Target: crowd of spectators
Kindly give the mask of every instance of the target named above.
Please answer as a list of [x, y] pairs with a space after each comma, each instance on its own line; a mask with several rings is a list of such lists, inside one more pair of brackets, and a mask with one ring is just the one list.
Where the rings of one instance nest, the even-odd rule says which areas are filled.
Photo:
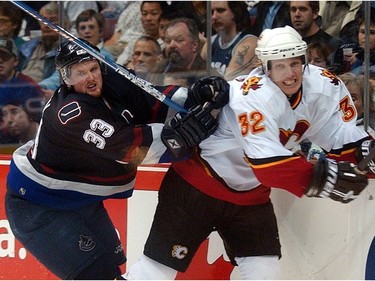
[[[25, 1], [33, 8], [50, 21], [57, 23], [77, 36], [98, 47], [105, 58], [116, 62], [130, 69], [142, 78], [156, 85], [174, 84], [189, 86], [202, 76], [218, 75], [230, 80], [240, 75], [245, 75], [258, 65], [254, 50], [260, 33], [265, 29], [289, 25], [296, 29], [308, 45], [307, 62], [325, 68], [338, 76], [348, 72], [356, 76], [364, 74], [365, 25], [363, 1], [286, 1], [211, 1], [211, 24], [207, 24], [207, 1], [66, 1], [62, 4], [56, 1], [44, 2]], [[39, 85], [46, 102], [61, 83], [58, 73], [54, 68], [54, 58], [57, 44], [64, 39], [56, 32], [22, 12], [9, 1], [0, 1], [0, 37], [12, 39], [18, 51], [16, 72], [27, 76]], [[369, 31], [370, 67], [370, 101], [372, 106], [375, 81], [375, 8], [371, 2], [371, 18]], [[207, 33], [212, 36], [208, 42]]]

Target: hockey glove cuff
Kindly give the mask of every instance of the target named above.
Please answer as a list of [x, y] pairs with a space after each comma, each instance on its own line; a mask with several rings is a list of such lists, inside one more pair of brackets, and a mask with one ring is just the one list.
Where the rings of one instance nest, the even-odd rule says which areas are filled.
[[[375, 141], [373, 140], [366, 140], [362, 142], [361, 146], [357, 149], [356, 158], [358, 163], [368, 156], [370, 151], [374, 146], [375, 145]], [[375, 174], [375, 164], [374, 160], [371, 160], [367, 165], [367, 171], [373, 174]]]
[[168, 149], [173, 153], [175, 157], [181, 157], [185, 155], [189, 149], [195, 146], [208, 137], [217, 129], [217, 121], [211, 114], [212, 107], [209, 103], [204, 106], [198, 105], [194, 107], [185, 115], [178, 113], [172, 118], [168, 125], [165, 125], [162, 131], [161, 136], [163, 142]]
[[320, 159], [314, 166], [314, 173], [312, 182], [305, 192], [306, 196], [311, 197], [330, 198], [333, 200], [344, 203], [348, 203], [356, 198], [368, 184], [368, 180], [366, 175], [362, 173], [357, 169], [355, 164], [348, 162], [337, 162], [331, 159]]

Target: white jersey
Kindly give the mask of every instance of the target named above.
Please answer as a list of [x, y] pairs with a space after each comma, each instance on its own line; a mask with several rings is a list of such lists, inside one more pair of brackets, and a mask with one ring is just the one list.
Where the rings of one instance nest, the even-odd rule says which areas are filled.
[[355, 161], [354, 152], [361, 140], [368, 137], [367, 133], [356, 126], [357, 114], [349, 93], [342, 81], [328, 71], [309, 64], [304, 71], [302, 89], [289, 100], [285, 94], [259, 69], [255, 69], [247, 76], [240, 77], [230, 82], [230, 102], [222, 110], [219, 117], [219, 127], [215, 133], [200, 144], [201, 156], [226, 183], [230, 187], [238, 191], [250, 190], [261, 184], [271, 187], [278, 187], [286, 189], [301, 197], [304, 189], [311, 180], [313, 168], [311, 164], [301, 157], [293, 153], [291, 149], [303, 140], [307, 138], [328, 152], [330, 156], [340, 160], [346, 160]]

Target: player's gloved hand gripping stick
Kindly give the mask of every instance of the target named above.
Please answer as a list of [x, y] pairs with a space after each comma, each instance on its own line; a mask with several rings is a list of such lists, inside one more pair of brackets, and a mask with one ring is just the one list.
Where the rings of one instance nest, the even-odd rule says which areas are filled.
[[161, 137], [164, 143], [175, 156], [179, 157], [185, 154], [188, 150], [190, 148], [195, 146], [208, 137], [215, 131], [218, 125], [216, 120], [211, 113], [213, 109], [219, 109], [224, 106], [229, 102], [229, 84], [223, 78], [214, 76], [200, 78], [198, 81], [188, 88], [188, 98], [193, 106], [187, 114], [179, 113], [164, 127]]
[[187, 114], [177, 113], [168, 124], [164, 126], [161, 136], [163, 142], [168, 149], [178, 158], [183, 156], [187, 153], [189, 149], [197, 145], [202, 141], [210, 136], [217, 129], [218, 123], [211, 113], [214, 106], [211, 102], [208, 102], [203, 105], [199, 104], [190, 109]]
[[10, 1], [15, 5], [36, 19], [43, 24], [49, 27], [68, 40], [73, 42], [85, 50], [91, 55], [108, 66], [133, 83], [157, 99], [173, 109], [178, 112], [187, 113], [187, 110], [178, 104], [169, 99], [164, 95], [154, 88], [152, 84], [136, 76], [131, 73], [125, 68], [106, 58], [102, 56], [93, 48], [60, 26], [50, 21], [44, 17], [27, 5], [21, 1]]
[[229, 93], [230, 87], [227, 81], [221, 77], [215, 76], [205, 77], [200, 79], [195, 83], [188, 88], [188, 97], [192, 104], [203, 104], [208, 101], [213, 108], [214, 109], [218, 109], [226, 105], [229, 101]]

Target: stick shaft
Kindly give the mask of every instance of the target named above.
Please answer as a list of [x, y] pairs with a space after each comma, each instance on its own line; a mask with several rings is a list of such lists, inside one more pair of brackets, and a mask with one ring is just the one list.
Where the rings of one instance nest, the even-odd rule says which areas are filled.
[[368, 163], [375, 159], [375, 145], [369, 152], [369, 154], [363, 159], [361, 161], [358, 165], [357, 168], [361, 171], [365, 171], [367, 167]]
[[178, 104], [168, 98], [160, 92], [149, 82], [138, 77], [134, 75], [125, 68], [117, 64], [111, 60], [105, 58], [98, 52], [93, 48], [60, 26], [52, 22], [45, 18], [37, 12], [27, 5], [21, 1], [10, 1], [15, 5], [30, 15], [43, 24], [47, 26], [68, 40], [73, 42], [85, 50], [91, 55], [111, 68], [127, 79], [131, 82], [139, 87], [143, 90], [168, 106], [172, 108], [176, 111], [182, 113], [187, 113], [187, 110]]

